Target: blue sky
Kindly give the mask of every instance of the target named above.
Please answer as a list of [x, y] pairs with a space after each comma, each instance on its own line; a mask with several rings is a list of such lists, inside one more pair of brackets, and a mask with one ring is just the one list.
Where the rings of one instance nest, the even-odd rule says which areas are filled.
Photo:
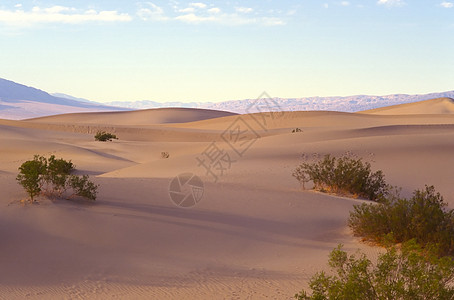
[[216, 101], [255, 98], [264, 91], [276, 97], [337, 96], [360, 94], [422, 93], [454, 90], [454, 0], [358, 0], [342, 1], [318, 0], [192, 1], [161, 1], [141, 2], [112, 0], [108, 1], [15, 1], [5, 0], [0, 2], [0, 77], [40, 88], [50, 92], [61, 92], [98, 101], [154, 100], [159, 101]]

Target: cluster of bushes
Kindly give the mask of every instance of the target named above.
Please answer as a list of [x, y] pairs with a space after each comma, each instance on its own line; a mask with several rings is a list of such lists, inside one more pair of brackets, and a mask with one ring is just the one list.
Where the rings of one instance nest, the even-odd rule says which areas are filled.
[[161, 157], [162, 159], [166, 159], [170, 157], [170, 156], [169, 152], [164, 151], [166, 152], [161, 152]]
[[[388, 246], [387, 252], [379, 256], [377, 264], [374, 266], [364, 254], [359, 257], [349, 256], [339, 247], [331, 253], [329, 263], [334, 275], [328, 275], [323, 272], [318, 273], [310, 280], [311, 296], [304, 290], [294, 296], [297, 300], [310, 299], [454, 299], [454, 210], [449, 210], [442, 196], [431, 185], [422, 190], [416, 190], [410, 199], [403, 198], [397, 191], [386, 183], [382, 171], [372, 172], [370, 163], [364, 163], [361, 159], [345, 156], [338, 158], [327, 155], [323, 158], [311, 163], [303, 163], [294, 171], [293, 176], [303, 184], [313, 180], [315, 190], [356, 195], [378, 202], [355, 205], [349, 217], [348, 223], [355, 236], [361, 237], [365, 240]], [[400, 251], [395, 248], [394, 244], [402, 244]]]
[[314, 185], [314, 189], [324, 192], [330, 192], [338, 194], [343, 194], [352, 195], [356, 197], [361, 197], [376, 201], [380, 200], [388, 194], [389, 187], [384, 178], [383, 172], [381, 170], [374, 172], [371, 171], [371, 165], [367, 162], [363, 162], [361, 158], [353, 158], [345, 155], [339, 158], [329, 155], [325, 155], [324, 158], [313, 163], [305, 162], [298, 166], [294, 171], [292, 175], [305, 187], [305, 183], [312, 181]]
[[96, 141], [103, 141], [101, 142], [112, 141], [114, 139], [118, 139], [116, 135], [114, 134], [103, 131], [98, 131], [94, 137]]
[[435, 248], [439, 255], [454, 255], [454, 210], [447, 210], [447, 204], [439, 193], [436, 192], [434, 186], [426, 186], [424, 190], [417, 190], [409, 200], [396, 195], [388, 198], [376, 204], [369, 204], [355, 205], [348, 222], [355, 235], [370, 241], [381, 243], [384, 237], [391, 236], [395, 243], [401, 243], [414, 238], [421, 245], [426, 248]]
[[350, 214], [348, 223], [355, 236], [361, 237], [365, 240], [381, 244], [383, 239], [392, 236], [394, 243], [401, 243], [413, 239], [424, 248], [436, 248], [439, 255], [454, 255], [454, 210], [448, 210], [442, 196], [436, 192], [434, 186], [426, 186], [424, 190], [416, 190], [410, 199], [402, 198], [397, 191], [386, 183], [382, 171], [372, 172], [370, 164], [359, 159], [345, 156], [338, 158], [327, 155], [323, 158], [311, 163], [303, 163], [293, 172], [293, 176], [302, 183], [313, 181], [315, 189], [337, 193], [347, 193], [379, 202], [377, 203], [364, 203], [360, 205], [354, 205], [354, 209]]
[[423, 250], [415, 241], [411, 240], [403, 244], [399, 252], [395, 247], [389, 247], [386, 253], [380, 255], [375, 266], [363, 253], [358, 257], [354, 255], [349, 255], [339, 246], [331, 252], [329, 262], [333, 275], [329, 275], [324, 272], [320, 272], [313, 276], [309, 283], [311, 294], [304, 290], [294, 296], [296, 300], [360, 299], [377, 300], [381, 299], [406, 300], [443, 300], [454, 299], [454, 260], [450, 257], [440, 258], [432, 252]]
[[33, 160], [25, 161], [19, 168], [19, 173], [16, 179], [23, 187], [29, 196], [32, 203], [35, 201], [35, 197], [42, 195], [58, 197], [62, 197], [64, 193], [70, 189], [71, 193], [68, 197], [80, 196], [92, 201], [96, 201], [98, 186], [91, 182], [87, 175], [79, 176], [71, 174], [75, 168], [74, 164], [70, 161], [62, 159], [58, 159], [53, 155], [48, 158], [41, 156], [35, 155]]

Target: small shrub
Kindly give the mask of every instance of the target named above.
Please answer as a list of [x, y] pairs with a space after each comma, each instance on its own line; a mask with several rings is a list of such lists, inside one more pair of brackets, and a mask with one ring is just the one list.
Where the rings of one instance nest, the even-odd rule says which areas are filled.
[[114, 139], [118, 139], [116, 135], [114, 134], [109, 133], [104, 131], [98, 131], [95, 136], [95, 140], [98, 141], [106, 142], [107, 141], [112, 141]]
[[348, 223], [355, 235], [370, 241], [381, 243], [384, 236], [392, 235], [394, 242], [399, 243], [414, 239], [424, 247], [436, 246], [437, 250], [440, 255], [454, 255], [454, 210], [447, 210], [447, 205], [440, 194], [436, 192], [434, 186], [426, 186], [424, 190], [417, 190], [410, 199], [404, 199], [398, 196], [390, 197], [381, 203], [375, 204], [369, 204], [355, 205], [354, 210], [350, 215]]
[[350, 194], [376, 201], [380, 200], [387, 195], [390, 187], [386, 184], [382, 170], [372, 172], [370, 163], [364, 162], [360, 159], [344, 156], [337, 158], [330, 155], [324, 155], [326, 156], [322, 159], [312, 163], [303, 163], [296, 168], [292, 174], [303, 186], [311, 180], [314, 184], [314, 189], [322, 191], [333, 192], [339, 194]]
[[329, 275], [324, 272], [319, 272], [310, 279], [309, 286], [312, 291], [310, 295], [304, 290], [295, 295], [295, 299], [302, 300], [342, 299], [363, 300], [393, 299], [398, 300], [425, 300], [454, 299], [453, 281], [454, 277], [454, 261], [452, 257], [439, 258], [431, 252], [423, 251], [416, 241], [412, 240], [403, 244], [400, 252], [394, 247], [388, 248], [386, 253], [379, 255], [376, 266], [363, 254], [358, 257], [354, 255], [349, 255], [339, 246], [330, 253], [329, 264], [334, 275]]
[[161, 152], [161, 157], [162, 159], [166, 159], [170, 157], [170, 154], [167, 152]]
[[81, 177], [73, 175], [72, 174], [69, 178], [67, 185], [70, 187], [74, 190], [74, 194], [70, 197], [75, 196], [80, 196], [92, 201], [95, 201], [97, 196], [97, 188], [99, 187], [89, 180], [89, 179], [88, 175], [84, 175]]
[[63, 159], [56, 159], [54, 155], [50, 156], [48, 160], [46, 157], [35, 155], [33, 160], [24, 162], [19, 168], [19, 173], [16, 178], [19, 184], [23, 186], [30, 198], [30, 202], [34, 202], [36, 196], [43, 195], [61, 197], [69, 188], [73, 190], [73, 194], [71, 196], [75, 195], [83, 197], [93, 201], [96, 199], [97, 189], [98, 186], [89, 181], [89, 177], [85, 175], [81, 177], [70, 174], [76, 168], [71, 161], [67, 161]]
[[293, 133], [298, 133], [303, 131], [299, 128], [295, 128], [297, 129], [293, 129], [292, 132]]
[[44, 180], [46, 184], [52, 186], [52, 190], [60, 196], [65, 191], [67, 178], [74, 169], [74, 164], [70, 161], [66, 161], [63, 159], [56, 159], [53, 154], [48, 160], [47, 169], [44, 176]]
[[20, 185], [22, 185], [30, 197], [30, 202], [34, 202], [35, 197], [41, 193], [43, 184], [42, 179], [43, 175], [46, 173], [47, 167], [47, 160], [43, 157], [35, 155], [33, 160], [24, 162], [19, 168], [19, 173], [16, 178]]
[[310, 180], [310, 178], [306, 172], [305, 168], [303, 166], [299, 166], [293, 171], [292, 176], [296, 178], [301, 185], [304, 190], [305, 188], [305, 184], [309, 182]]

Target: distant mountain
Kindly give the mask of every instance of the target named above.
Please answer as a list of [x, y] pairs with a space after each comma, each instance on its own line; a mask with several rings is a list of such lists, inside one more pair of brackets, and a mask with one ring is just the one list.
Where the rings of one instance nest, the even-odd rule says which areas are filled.
[[97, 102], [89, 100], [82, 98], [75, 97], [67, 94], [61, 93], [50, 93], [50, 95], [55, 96], [53, 97], [68, 99], [83, 102], [93, 103], [97, 103]]
[[57, 97], [38, 89], [20, 84], [0, 78], [0, 118], [11, 119], [22, 119], [66, 113], [82, 112], [117, 111], [128, 110], [124, 108], [110, 106], [93, 102], [87, 102], [65, 97]]
[[[265, 109], [271, 105], [273, 110], [294, 111], [325, 110], [332, 111], [354, 112], [388, 106], [445, 97], [454, 98], [454, 91], [427, 94], [419, 95], [395, 94], [393, 95], [379, 96], [359, 95], [343, 97], [317, 97], [295, 98], [281, 98], [263, 99], [256, 101], [256, 99], [235, 100], [216, 103], [210, 102], [205, 103], [199, 102], [183, 103], [185, 102], [169, 102], [165, 103], [143, 100], [145, 101], [126, 102], [113, 102], [105, 103], [114, 106], [118, 106], [127, 107], [133, 109], [139, 109], [169, 107], [180, 107], [201, 108], [228, 111], [236, 113], [246, 113], [248, 108], [252, 105]], [[258, 109], [254, 109], [250, 112], [256, 112]]]
[[108, 105], [123, 107], [133, 109], [139, 109], [160, 108], [176, 107], [191, 108], [206, 108], [215, 103], [209, 102], [159, 102], [148, 100], [144, 100], [140, 101], [117, 101], [104, 103]]
[[[13, 119], [23, 119], [67, 113], [84, 112], [117, 111], [154, 108], [177, 107], [219, 110], [242, 114], [244, 113], [270, 110], [297, 111], [322, 110], [352, 112], [374, 109], [387, 106], [409, 103], [438, 98], [454, 98], [454, 91], [417, 95], [398, 94], [382, 96], [359, 95], [343, 97], [318, 97], [257, 99], [234, 100], [215, 103], [211, 102], [159, 102], [146, 100], [142, 101], [120, 101], [105, 103], [100, 103], [59, 93], [52, 95], [41, 90], [0, 78], [0, 118]], [[255, 108], [248, 109], [251, 105]]]

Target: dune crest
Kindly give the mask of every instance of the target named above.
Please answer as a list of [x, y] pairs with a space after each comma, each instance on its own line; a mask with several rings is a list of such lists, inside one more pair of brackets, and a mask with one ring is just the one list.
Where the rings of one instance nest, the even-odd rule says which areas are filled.
[[379, 108], [360, 112], [366, 114], [388, 115], [392, 115], [431, 114], [454, 114], [454, 99], [450, 98], [437, 98], [413, 103], [403, 104], [398, 105]]
[[132, 111], [114, 112], [75, 113], [29, 119], [26, 121], [30, 121], [38, 123], [64, 123], [87, 124], [103, 124], [126, 125], [148, 125], [174, 123], [183, 123], [237, 115], [234, 113], [215, 110], [184, 108], [158, 108], [156, 109], [149, 109]]

